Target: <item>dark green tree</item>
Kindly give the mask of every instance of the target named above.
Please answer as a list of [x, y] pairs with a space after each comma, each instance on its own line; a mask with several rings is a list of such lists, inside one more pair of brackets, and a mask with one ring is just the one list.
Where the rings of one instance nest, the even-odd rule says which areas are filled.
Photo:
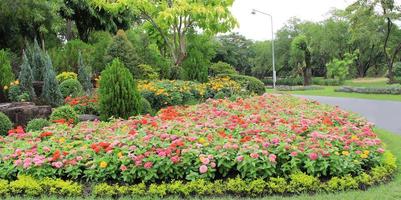
[[56, 78], [56, 74], [53, 68], [52, 63], [50, 56], [47, 53], [45, 56], [45, 65], [44, 82], [42, 92], [42, 100], [46, 103], [54, 107], [61, 105], [63, 102], [63, 97], [59, 87], [59, 84]]
[[23, 53], [23, 61], [21, 66], [20, 67], [20, 71], [21, 69], [19, 76], [20, 87], [23, 92], [27, 92], [33, 100], [36, 96], [33, 86], [33, 73], [27, 57], [24, 51]]
[[91, 69], [86, 65], [85, 65], [81, 54], [79, 51], [78, 62], [78, 79], [81, 84], [82, 85], [84, 90], [87, 95], [91, 94], [92, 88], [93, 90], [93, 85], [91, 81]]
[[34, 44], [31, 50], [30, 49], [30, 53], [32, 57], [30, 58], [30, 62], [33, 74], [34, 80], [37, 81], [43, 81], [43, 75], [45, 67], [45, 61], [44, 54], [38, 43], [36, 39], [34, 39]]
[[304, 86], [311, 85], [312, 82], [311, 53], [308, 43], [307, 38], [305, 35], [298, 35], [292, 42], [291, 50], [291, 54], [293, 59], [293, 63], [297, 65], [302, 71], [302, 73], [304, 80]]
[[0, 90], [2, 90], [4, 86], [8, 85], [12, 81], [14, 81], [15, 77], [12, 71], [12, 69], [11, 64], [6, 51], [2, 49], [1, 51], [0, 49]]
[[124, 31], [123, 30], [119, 30], [115, 36], [113, 37], [113, 41], [110, 45], [107, 50], [106, 57], [106, 61], [109, 63], [115, 59], [116, 58], [117, 58], [123, 63], [125, 67], [127, 67], [132, 74], [136, 77], [137, 66], [142, 63], [141, 62], [138, 56], [135, 51], [133, 46], [129, 40], [128, 40], [126, 35]]
[[101, 74], [100, 84], [99, 91], [99, 106], [101, 117], [105, 120], [111, 117], [120, 117], [126, 119], [129, 117], [140, 113], [141, 109], [141, 96], [137, 90], [135, 81], [134, 81], [133, 77], [129, 71], [124, 65], [117, 57], [106, 68]]

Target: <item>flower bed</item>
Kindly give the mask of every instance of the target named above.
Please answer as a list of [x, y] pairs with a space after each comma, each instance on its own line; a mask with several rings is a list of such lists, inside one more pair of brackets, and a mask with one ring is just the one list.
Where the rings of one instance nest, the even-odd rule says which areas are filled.
[[187, 107], [170, 107], [163, 109], [155, 116], [141, 116], [128, 120], [118, 120], [111, 122], [91, 122], [81, 123], [74, 127], [61, 124], [47, 128], [45, 132], [26, 133], [20, 130], [10, 132], [9, 136], [0, 139], [0, 150], [2, 154], [0, 165], [0, 178], [14, 179], [19, 174], [31, 175], [37, 178], [54, 177], [100, 182], [105, 181], [130, 183], [181, 180], [195, 180], [200, 179], [213, 180], [239, 176], [245, 180], [266, 179], [273, 177], [289, 177], [296, 171], [301, 171], [323, 180], [331, 177], [351, 175], [356, 176], [382, 165], [383, 149], [381, 142], [372, 130], [372, 125], [364, 120], [339, 109], [288, 96], [265, 95], [236, 101], [222, 100], [209, 100], [203, 104]]

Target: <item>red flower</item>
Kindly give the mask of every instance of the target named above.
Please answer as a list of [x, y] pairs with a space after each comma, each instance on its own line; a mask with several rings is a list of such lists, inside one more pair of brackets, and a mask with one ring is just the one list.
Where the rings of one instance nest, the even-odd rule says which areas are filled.
[[50, 132], [44, 132], [40, 135], [40, 139], [41, 138], [52, 136], [52, 133]]
[[59, 150], [56, 150], [53, 154], [52, 159], [50, 160], [55, 161], [59, 159], [61, 155]]

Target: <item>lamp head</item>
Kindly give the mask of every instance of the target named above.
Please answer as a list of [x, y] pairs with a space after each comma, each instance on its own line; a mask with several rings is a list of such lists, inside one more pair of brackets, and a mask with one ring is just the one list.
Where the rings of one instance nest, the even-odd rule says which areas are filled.
[[251, 14], [255, 15], [256, 13], [256, 12], [253, 8]]

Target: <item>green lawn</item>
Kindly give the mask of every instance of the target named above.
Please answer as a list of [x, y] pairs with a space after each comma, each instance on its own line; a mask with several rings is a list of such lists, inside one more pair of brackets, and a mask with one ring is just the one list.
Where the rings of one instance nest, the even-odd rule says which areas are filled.
[[[353, 191], [334, 193], [328, 194], [324, 193], [313, 195], [304, 194], [304, 195], [288, 197], [276, 196], [270, 196], [262, 198], [243, 198], [227, 196], [223, 197], [205, 198], [192, 198], [195, 199], [203, 199], [210, 200], [214, 199], [218, 200], [241, 199], [254, 199], [277, 200], [392, 200], [401, 199], [401, 172], [399, 169], [394, 179], [394, 180], [389, 183], [383, 185], [377, 186], [371, 188], [366, 191], [358, 191], [360, 190]], [[400, 164], [401, 156], [401, 136], [382, 130], [377, 130], [379, 136], [383, 141], [386, 145], [386, 149], [390, 150], [397, 158], [398, 165]], [[50, 197], [45, 197], [45, 200], [62, 199], [81, 200], [85, 198], [70, 198]], [[4, 198], [10, 200], [33, 199], [38, 199], [36, 198], [28, 198], [14, 197]], [[148, 196], [150, 197], [136, 198], [140, 200], [155, 199], [159, 199], [152, 197]], [[164, 199], [181, 199], [178, 197], [170, 197]], [[126, 200], [134, 199], [135, 198], [120, 198]], [[86, 198], [87, 199], [95, 199], [93, 198]]]
[[[267, 89], [267, 93], [271, 93], [294, 94], [302, 95], [323, 96], [338, 97], [357, 98], [379, 100], [401, 101], [401, 95], [397, 95], [375, 94], [365, 94], [353, 93], [337, 92], [333, 91], [339, 86], [321, 86], [325, 88], [321, 90], [292, 91], [276, 91], [272, 89]], [[362, 79], [357, 79], [349, 80], [345, 81], [344, 86], [364, 87], [384, 87], [389, 86], [386, 78], [366, 78]]]

